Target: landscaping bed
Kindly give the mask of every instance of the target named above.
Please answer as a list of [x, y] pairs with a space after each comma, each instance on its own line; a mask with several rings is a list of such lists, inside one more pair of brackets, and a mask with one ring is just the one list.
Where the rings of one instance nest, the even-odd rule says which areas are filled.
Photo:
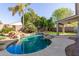
[[[64, 32], [59, 32], [60, 35], [74, 35], [77, 34], [72, 32], [68, 32], [62, 33]], [[47, 31], [43, 33], [52, 34], [57, 35], [57, 32]]]

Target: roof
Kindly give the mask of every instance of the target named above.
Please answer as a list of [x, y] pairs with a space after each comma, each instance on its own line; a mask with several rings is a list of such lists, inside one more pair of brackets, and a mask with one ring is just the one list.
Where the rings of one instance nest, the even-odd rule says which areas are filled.
[[76, 21], [79, 21], [79, 15], [74, 15], [69, 17], [68, 17], [61, 20], [57, 21], [58, 23], [63, 24]]
[[20, 22], [15, 22], [17, 23], [13, 23], [10, 25], [22, 25], [22, 23]]

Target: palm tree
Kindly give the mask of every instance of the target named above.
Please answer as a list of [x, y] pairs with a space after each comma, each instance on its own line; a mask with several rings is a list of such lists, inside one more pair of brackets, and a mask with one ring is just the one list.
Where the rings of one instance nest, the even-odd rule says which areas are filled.
[[[23, 17], [23, 30], [24, 28], [24, 18], [25, 8], [29, 6], [30, 4], [31, 3], [24, 4], [20, 3], [16, 5], [17, 6], [7, 8], [10, 9], [8, 10], [12, 12], [12, 16], [14, 16], [18, 11], [19, 15], [22, 15]], [[23, 50], [24, 52], [24, 49]]]
[[16, 5], [17, 6], [7, 8], [10, 9], [8, 10], [12, 12], [12, 16], [13, 16], [18, 12], [20, 16], [21, 14], [23, 17], [23, 29], [24, 27], [24, 18], [25, 8], [27, 7], [28, 10], [28, 5], [29, 7], [30, 3], [27, 3], [25, 4], [20, 3]]

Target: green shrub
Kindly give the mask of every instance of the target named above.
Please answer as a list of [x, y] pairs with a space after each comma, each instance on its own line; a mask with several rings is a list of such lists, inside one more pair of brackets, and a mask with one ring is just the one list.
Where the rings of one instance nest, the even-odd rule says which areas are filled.
[[23, 31], [27, 33], [30, 33], [38, 31], [37, 30], [37, 29], [33, 23], [29, 22], [27, 22], [24, 27], [24, 30]]
[[13, 31], [13, 28], [5, 27], [0, 31], [2, 33], [10, 33], [8, 32]]
[[0, 36], [5, 36], [5, 35], [1, 33]]

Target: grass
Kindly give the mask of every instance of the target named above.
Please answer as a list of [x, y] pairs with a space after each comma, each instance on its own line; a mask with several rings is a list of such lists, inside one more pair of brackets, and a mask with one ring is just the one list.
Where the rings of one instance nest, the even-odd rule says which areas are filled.
[[3, 39], [5, 39], [5, 36], [0, 36], [0, 40]]
[[[62, 33], [64, 32], [59, 32], [60, 35], [76, 35], [76, 33], [68, 32]], [[57, 33], [58, 32], [53, 32], [49, 31], [44, 33], [51, 34], [52, 34], [56, 35]]]

